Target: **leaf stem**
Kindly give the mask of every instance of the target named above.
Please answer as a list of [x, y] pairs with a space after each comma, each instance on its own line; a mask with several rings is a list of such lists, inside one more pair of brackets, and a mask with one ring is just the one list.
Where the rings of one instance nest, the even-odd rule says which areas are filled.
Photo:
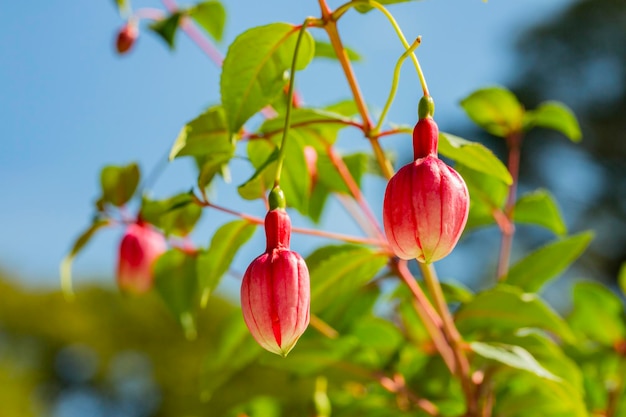
[[277, 167], [274, 184], [275, 187], [279, 186], [285, 154], [285, 147], [290, 127], [291, 115], [293, 104], [295, 77], [298, 55], [303, 36], [307, 29], [310, 18], [306, 18], [299, 30], [294, 50], [290, 72], [289, 88], [287, 96], [287, 105], [285, 117], [285, 121], [281, 143], [277, 160]]
[[498, 280], [504, 280], [508, 272], [512, 247], [513, 238], [515, 231], [513, 220], [519, 176], [519, 171], [521, 150], [522, 136], [520, 132], [515, 132], [506, 137], [508, 153], [507, 167], [513, 180], [510, 186], [504, 210], [504, 214], [509, 223], [509, 228], [501, 228], [502, 234], [501, 244], [497, 272]]
[[477, 405], [473, 385], [471, 379], [469, 362], [464, 351], [464, 342], [456, 327], [453, 319], [448, 307], [439, 281], [434, 266], [430, 263], [426, 264], [418, 262], [422, 274], [427, 287], [434, 301], [435, 307], [442, 319], [443, 323], [443, 330], [451, 346], [458, 367], [456, 373], [460, 380], [466, 399], [466, 404], [468, 411], [468, 415], [472, 416], [476, 415], [477, 409]]
[[378, 123], [374, 129], [374, 133], [380, 132], [381, 127], [395, 97], [396, 92], [398, 87], [400, 72], [402, 65], [407, 57], [421, 44], [421, 36], [418, 36], [411, 46], [401, 55], [396, 64], [393, 75], [392, 81], [392, 85], [390, 90], [389, 95], [379, 119]]

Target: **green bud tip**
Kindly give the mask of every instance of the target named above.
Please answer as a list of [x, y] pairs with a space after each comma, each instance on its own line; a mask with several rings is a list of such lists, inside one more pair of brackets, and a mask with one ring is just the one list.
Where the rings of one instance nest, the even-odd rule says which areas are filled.
[[270, 210], [279, 209], [277, 208], [286, 209], [286, 201], [284, 193], [281, 188], [277, 185], [270, 191], [269, 196], [269, 202]]
[[434, 117], [435, 106], [434, 101], [431, 96], [424, 96], [419, 100], [418, 111], [418, 116], [420, 120], [427, 117]]

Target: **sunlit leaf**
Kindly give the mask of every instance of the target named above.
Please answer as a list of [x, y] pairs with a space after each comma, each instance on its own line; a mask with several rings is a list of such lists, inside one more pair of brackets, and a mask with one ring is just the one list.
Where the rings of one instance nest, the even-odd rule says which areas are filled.
[[207, 251], [202, 253], [198, 257], [198, 279], [202, 296], [201, 303], [202, 307], [206, 306], [209, 297], [211, 293], [217, 286], [221, 278], [228, 270], [234, 258], [238, 251], [251, 237], [256, 229], [256, 225], [244, 220], [238, 220], [226, 224], [220, 227], [214, 234], [209, 247]]
[[501, 87], [491, 87], [477, 90], [461, 101], [461, 105], [469, 117], [478, 125], [493, 135], [501, 137], [505, 137], [522, 129], [524, 117], [524, 109], [513, 93]]
[[508, 366], [514, 368], [526, 371], [543, 378], [559, 381], [560, 379], [547, 370], [526, 350], [519, 346], [510, 345], [498, 343], [472, 342], [468, 344], [475, 353], [483, 357]]
[[163, 200], [151, 200], [147, 198], [143, 198], [140, 214], [142, 219], [162, 229], [166, 235], [173, 234], [179, 236], [186, 236], [192, 231], [202, 214], [202, 209], [199, 205], [195, 204], [193, 196], [189, 193], [182, 193]]
[[217, 41], [221, 41], [226, 20], [226, 12], [221, 2], [214, 0], [210, 0], [197, 4], [188, 11], [188, 15], [206, 31], [211, 37]]
[[612, 347], [616, 341], [623, 340], [626, 336], [626, 318], [623, 304], [618, 296], [597, 282], [580, 282], [575, 284], [573, 291], [573, 310], [567, 320], [574, 331], [583, 335], [592, 340]]
[[[331, 44], [328, 42], [317, 40], [315, 40], [315, 58], [326, 58], [336, 60], [338, 59], [336, 54]], [[355, 51], [351, 48], [344, 46], [344, 49], [349, 59], [356, 62], [361, 61], [361, 56]]]
[[[283, 23], [276, 23], [268, 25], [252, 28], [237, 37], [230, 46], [223, 65], [220, 83], [222, 102], [227, 115], [228, 125], [231, 132], [237, 132], [250, 117], [274, 100], [282, 91], [287, 82], [287, 74], [292, 62], [298, 31], [296, 26]], [[314, 52], [314, 40], [307, 31], [303, 36], [296, 64], [296, 70], [303, 70], [312, 59]]]
[[510, 333], [522, 328], [537, 328], [549, 331], [567, 341], [573, 340], [573, 334], [563, 319], [542, 300], [536, 294], [526, 293], [515, 287], [501, 284], [495, 288], [476, 294], [472, 301], [461, 306], [456, 315], [456, 321], [459, 328], [463, 333], [475, 332], [486, 334]]
[[626, 295], [626, 262], [623, 262], [621, 266], [618, 275], [618, 280], [617, 280], [623, 294]]
[[468, 168], [463, 165], [457, 165], [456, 169], [466, 182], [470, 196], [470, 206], [469, 215], [465, 230], [466, 233], [476, 228], [494, 224], [494, 212], [501, 210], [505, 202], [508, 192], [508, 186], [501, 181], [489, 175]]
[[542, 226], [558, 235], [564, 235], [567, 231], [556, 202], [552, 197], [550, 193], [545, 190], [539, 190], [522, 196], [516, 203], [514, 211], [514, 222], [527, 223]]
[[179, 249], [171, 249], [159, 257], [154, 265], [154, 276], [155, 288], [169, 309], [179, 321], [188, 339], [195, 339], [197, 335], [196, 330], [194, 314], [195, 307], [197, 304], [197, 277], [196, 258], [195, 254], [188, 253]]
[[[350, 194], [350, 190], [332, 162], [329, 156], [325, 153], [320, 153], [317, 160], [318, 176], [318, 182], [326, 187], [329, 191], [346, 194]], [[356, 153], [342, 157], [343, 161], [355, 182], [358, 186], [361, 180], [367, 169], [368, 155], [363, 153]]]
[[328, 246], [320, 248], [308, 257], [306, 261], [309, 269], [311, 282], [311, 309], [313, 313], [320, 311], [328, 304], [333, 302], [336, 297], [354, 290], [364, 285], [374, 277], [388, 261], [387, 255], [381, 253], [377, 253], [367, 248], [350, 245]]
[[174, 49], [175, 45], [175, 39], [176, 33], [179, 27], [181, 20], [183, 16], [182, 12], [175, 12], [170, 15], [164, 19], [156, 21], [149, 25], [149, 28], [163, 39], [169, 47], [170, 49]]
[[131, 4], [130, 0], [114, 0], [118, 10], [119, 14], [123, 17], [127, 15], [130, 12], [131, 8]]
[[565, 238], [549, 244], [531, 253], [511, 267], [505, 280], [509, 284], [517, 286], [528, 292], [534, 292], [538, 290], [548, 281], [556, 276], [567, 268], [573, 261], [579, 257], [589, 244], [593, 237], [593, 233], [589, 232], [585, 232]]
[[103, 202], [111, 204], [118, 207], [122, 206], [128, 202], [133, 195], [139, 183], [140, 175], [139, 167], [136, 163], [132, 163], [126, 166], [106, 166], [102, 169], [100, 178], [102, 193], [101, 198]]
[[252, 158], [254, 156], [265, 155], [265, 160], [258, 165], [253, 175], [243, 184], [238, 187], [238, 192], [242, 198], [252, 200], [262, 198], [266, 192], [270, 189], [273, 181], [276, 170], [276, 163], [278, 156], [278, 148], [275, 148], [272, 144], [267, 141], [251, 141], [248, 145], [248, 154], [250, 155], [253, 165], [257, 165]]
[[439, 138], [439, 151], [442, 155], [474, 170], [491, 176], [499, 180], [508, 185], [512, 184], [512, 178], [507, 168], [490, 150], [480, 143], [468, 141], [459, 137], [446, 133], [440, 133]]
[[539, 127], [557, 130], [574, 142], [578, 142], [582, 139], [582, 134], [577, 120], [573, 112], [566, 106], [559, 102], [550, 101], [540, 104], [535, 110], [527, 111], [524, 117], [524, 130], [529, 130], [535, 127]]
[[[356, 5], [355, 9], [361, 13], [366, 13], [372, 10], [373, 8], [374, 7], [370, 6], [364, 2], [361, 4]], [[412, 1], [416, 1], [414, 0], [378, 0], [378, 3], [385, 5], [389, 5], [397, 3], [402, 3]]]

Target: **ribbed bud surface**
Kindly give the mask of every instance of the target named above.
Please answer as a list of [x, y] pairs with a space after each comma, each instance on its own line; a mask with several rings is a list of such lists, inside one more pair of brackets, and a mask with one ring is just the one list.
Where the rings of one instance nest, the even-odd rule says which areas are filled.
[[119, 248], [117, 270], [117, 280], [119, 288], [123, 291], [139, 294], [147, 292], [152, 288], [153, 282], [153, 265], [155, 261], [166, 249], [166, 242], [164, 237], [159, 233], [146, 224], [135, 223], [128, 226], [120, 243]]
[[383, 209], [383, 219], [386, 236], [394, 253], [401, 259], [416, 259], [421, 262], [430, 263], [441, 259], [452, 251], [461, 235], [467, 220], [469, 208], [469, 195], [466, 184], [460, 175], [437, 157], [437, 126], [431, 118], [427, 117], [419, 121], [414, 131], [414, 145], [415, 161], [402, 167], [390, 180], [385, 193]]
[[276, 209], [269, 212], [265, 220], [265, 226], [267, 238], [267, 250], [249, 265], [244, 275], [241, 290], [241, 302], [244, 319], [248, 328], [255, 339], [266, 350], [285, 357], [308, 326], [310, 315], [310, 283], [308, 269], [302, 257], [296, 252], [289, 250], [289, 243], [291, 227], [289, 217], [283, 209]]

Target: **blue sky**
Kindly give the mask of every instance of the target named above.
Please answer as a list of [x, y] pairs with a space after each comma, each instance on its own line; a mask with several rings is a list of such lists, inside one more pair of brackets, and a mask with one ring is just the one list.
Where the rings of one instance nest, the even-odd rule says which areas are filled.
[[[0, 126], [2, 149], [0, 156], [0, 268], [13, 274], [28, 285], [52, 287], [58, 284], [58, 264], [79, 232], [88, 224], [98, 189], [98, 172], [104, 164], [138, 161], [145, 174], [166, 154], [181, 126], [219, 99], [219, 71], [183, 33], [178, 34], [176, 52], [169, 52], [161, 41], [145, 31], [130, 56], [118, 57], [113, 50], [114, 35], [121, 22], [110, 0], [41, 2], [11, 2], [3, 6], [5, 18], [0, 28]], [[511, 44], [522, 29], [557, 12], [572, 0], [481, 1], [477, 0], [426, 0], [390, 6], [409, 40], [421, 34], [424, 42], [417, 51], [437, 106], [437, 119], [442, 130], [465, 118], [456, 103], [475, 88], [493, 84], [503, 84], [515, 77]], [[392, 69], [402, 49], [389, 24], [375, 11], [363, 17], [352, 10], [338, 25], [346, 43], [365, 57], [355, 68], [365, 96], [374, 111], [383, 106], [389, 88]], [[316, 0], [279, 0], [263, 2], [248, 0], [224, 0], [228, 15], [225, 40], [219, 47], [223, 52], [238, 33], [249, 27], [279, 21], [299, 23], [308, 15], [318, 16]], [[350, 96], [337, 63], [317, 62], [298, 75], [298, 87], [309, 105], [328, 104]], [[96, 276], [111, 282], [119, 230], [106, 232], [97, 237], [75, 261], [75, 281], [85, 282]], [[399, 90], [388, 119], [400, 123], [414, 123], [419, 90], [414, 70], [406, 63]], [[163, 173], [153, 192], [158, 196], [188, 189], [195, 182], [188, 162], [175, 160]], [[206, 246], [212, 230], [228, 218], [206, 212], [200, 229], [193, 239]], [[244, 269], [247, 261], [263, 249], [259, 232], [237, 259], [236, 268]], [[373, 180], [365, 183], [373, 209], [378, 212], [384, 183]], [[215, 192], [221, 204], [239, 208], [240, 202], [222, 185]], [[359, 147], [359, 137], [342, 137], [339, 148]], [[328, 225], [340, 224], [343, 215], [331, 209], [325, 219]], [[135, 1], [135, 7], [161, 7], [158, 1]], [[310, 250], [310, 241], [303, 240], [293, 245], [305, 254]], [[382, 143], [387, 148], [395, 148], [400, 137]], [[356, 234], [349, 224], [343, 231]], [[323, 31], [313, 32], [314, 36], [323, 38]], [[244, 205], [258, 211], [259, 205]], [[332, 7], [341, 3], [330, 1]]]

